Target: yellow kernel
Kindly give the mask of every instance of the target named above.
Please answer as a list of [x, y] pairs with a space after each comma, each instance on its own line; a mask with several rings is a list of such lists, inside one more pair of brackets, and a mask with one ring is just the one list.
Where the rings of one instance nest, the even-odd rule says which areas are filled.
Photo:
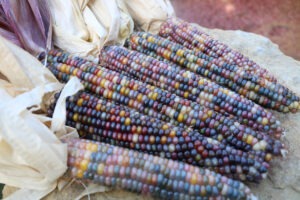
[[83, 171], [80, 169], [78, 169], [77, 172], [77, 176], [78, 178], [82, 178], [83, 176]]
[[125, 90], [125, 94], [127, 97], [130, 91], [129, 87], [128, 89], [127, 87]]
[[92, 152], [96, 152], [98, 149], [98, 145], [96, 144], [92, 144], [90, 148], [91, 153]]
[[125, 93], [125, 89], [127, 88], [123, 87], [122, 87], [120, 91], [120, 92], [123, 96]]
[[102, 73], [102, 70], [99, 70], [96, 75], [97, 77], [101, 77]]
[[257, 93], [260, 88], [259, 84], [258, 86], [257, 84], [254, 89], [255, 93], [256, 91]]
[[212, 109], [211, 111], [210, 109], [207, 113], [208, 117], [211, 117], [213, 113]]
[[181, 57], [183, 56], [184, 51], [180, 49], [176, 52], [176, 56], [177, 55]]
[[161, 140], [161, 144], [165, 144], [167, 141], [167, 137], [166, 136], [162, 136]]
[[188, 92], [184, 92], [184, 98], [188, 98], [189, 93]]
[[186, 67], [189, 69], [191, 69], [191, 62], [188, 62]]
[[180, 85], [179, 82], [176, 82], [174, 86], [176, 90], [177, 89], [178, 89]]
[[167, 124], [164, 124], [162, 127], [163, 130], [167, 130], [169, 128]]
[[196, 119], [192, 119], [191, 122], [191, 126], [194, 126], [196, 123]]
[[90, 163], [86, 160], [82, 160], [80, 164], [80, 168], [82, 171], [86, 171], [87, 167], [88, 169], [88, 163]]
[[78, 114], [76, 112], [73, 116], [73, 121], [76, 121], [74, 122], [78, 121]]
[[138, 44], [138, 37], [135, 37], [131, 40], [135, 43]]
[[204, 80], [202, 79], [201, 78], [198, 82], [199, 85], [203, 85], [204, 84]]
[[86, 143], [86, 147], [85, 148], [90, 151], [91, 149], [92, 143]]
[[100, 111], [101, 107], [101, 104], [97, 104], [96, 106], [96, 110], [99, 111]]
[[253, 140], [253, 136], [252, 135], [248, 135], [246, 142], [247, 144], [251, 145]]
[[83, 100], [81, 97], [77, 102], [78, 107], [79, 106], [82, 106]]
[[104, 171], [105, 166], [104, 165], [103, 163], [100, 163], [97, 168], [97, 173], [98, 175], [102, 175]]
[[152, 96], [152, 99], [155, 100], [157, 99], [158, 93], [154, 93]]
[[265, 157], [265, 161], [269, 162], [270, 160], [271, 162], [272, 157], [273, 156], [269, 153], [267, 153]]
[[124, 110], [121, 110], [119, 114], [121, 117], [124, 117], [125, 115], [126, 114]]
[[132, 99], [130, 99], [128, 103], [129, 108], [130, 107], [133, 107], [134, 103], [134, 100]]
[[176, 134], [175, 130], [171, 130], [170, 135], [170, 137], [175, 137], [176, 135]]
[[96, 84], [97, 80], [97, 77], [95, 76], [94, 75], [91, 81], [93, 84]]
[[190, 184], [194, 184], [193, 185], [197, 184], [197, 174], [195, 173], [193, 173], [191, 177]]
[[169, 50], [166, 55], [166, 58], [169, 60], [171, 56], [171, 52]]
[[208, 117], [207, 113], [206, 115], [205, 113], [202, 117], [203, 120], [206, 120]]
[[68, 73], [70, 73], [70, 68], [72, 68], [68, 65], [66, 65], [66, 71], [65, 69], [66, 73], [70, 74]]
[[168, 51], [166, 49], [163, 53], [163, 57], [166, 58], [167, 56]]
[[208, 75], [209, 71], [207, 70], [204, 71], [204, 76], [206, 77]]
[[139, 135], [142, 131], [142, 130], [141, 126], [138, 126], [137, 128], [137, 132]]
[[72, 73], [73, 76], [76, 76], [78, 71], [78, 68], [75, 68]]
[[185, 60], [184, 58], [181, 58], [179, 62], [179, 65], [183, 65], [183, 64]]
[[184, 115], [180, 113], [178, 116], [177, 120], [179, 121], [177, 122], [183, 122], [184, 116]]
[[154, 37], [150, 36], [151, 37], [148, 37], [147, 41], [153, 43], [155, 41]]
[[126, 126], [130, 125], [131, 121], [130, 118], [126, 118], [125, 121], [125, 125], [128, 125]]
[[65, 73], [66, 71], [66, 64], [62, 64], [60, 70], [60, 71]]
[[138, 84], [136, 84], [133, 86], [133, 90], [136, 90], [134, 91], [138, 90]]
[[108, 93], [108, 98], [107, 96], [108, 99], [112, 99], [113, 93], [114, 92], [110, 91]]
[[218, 141], [222, 141], [223, 139], [223, 137], [220, 133], [217, 138]]
[[142, 94], [138, 94], [137, 99], [140, 103], [141, 102], [143, 98], [143, 95]]
[[153, 144], [155, 143], [155, 136], [151, 135], [149, 139], [150, 143]]
[[265, 125], [269, 124], [268, 123], [268, 119], [267, 118], [263, 118], [262, 120], [262, 124]]
[[104, 88], [106, 80], [104, 79], [103, 78], [100, 82], [100, 86], [103, 88]]

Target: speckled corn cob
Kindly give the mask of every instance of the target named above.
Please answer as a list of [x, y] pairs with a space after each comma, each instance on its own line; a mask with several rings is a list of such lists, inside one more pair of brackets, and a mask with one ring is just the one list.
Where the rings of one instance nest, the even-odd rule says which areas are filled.
[[65, 141], [68, 145], [68, 165], [73, 177], [92, 181], [92, 182], [115, 188], [121, 188], [133, 192], [146, 195], [150, 195], [155, 198], [160, 199], [193, 199], [197, 200], [204, 199], [251, 199], [253, 196], [249, 188], [239, 181], [235, 181], [226, 177], [211, 171], [186, 164], [142, 153], [135, 151], [106, 144], [79, 139], [66, 139]]
[[276, 78], [265, 69], [261, 67], [253, 61], [246, 57], [240, 53], [232, 49], [226, 45], [214, 39], [210, 36], [202, 31], [198, 28], [183, 20], [176, 18], [170, 18], [165, 22], [163, 23], [160, 29], [159, 36], [165, 37], [178, 43], [192, 50], [198, 50], [206, 54], [206, 55], [226, 61], [228, 64], [235, 65], [241, 68], [248, 73], [257, 75], [262, 78], [268, 80], [272, 82], [277, 82]]
[[71, 75], [77, 76], [82, 82], [86, 89], [107, 99], [115, 101], [121, 104], [135, 109], [144, 114], [154, 116], [153, 112], [157, 116], [162, 115], [165, 122], [171, 119], [182, 126], [190, 126], [198, 130], [202, 134], [213, 138], [231, 145], [239, 149], [246, 151], [256, 150], [269, 152], [278, 155], [283, 147], [282, 143], [278, 140], [273, 139], [261, 132], [257, 132], [234, 121], [225, 116], [203, 107], [194, 102], [189, 101], [150, 85], [145, 84], [128, 78], [110, 70], [96, 67], [94, 63], [90, 63], [80, 64], [80, 60], [73, 66], [61, 63], [60, 60], [65, 63], [71, 62], [72, 57], [65, 53], [54, 51], [50, 51], [48, 57], [48, 68], [54, 73], [56, 77], [62, 81], [67, 81]]
[[127, 44], [131, 49], [139, 51], [142, 49], [146, 49], [150, 51], [143, 51], [143, 53], [147, 53], [152, 52], [150, 56], [157, 55], [177, 64], [186, 69], [208, 78], [219, 84], [227, 87], [236, 92], [261, 105], [282, 112], [295, 112], [300, 109], [299, 98], [287, 88], [279, 84], [268, 81], [257, 76], [248, 73], [241, 68], [234, 65], [231, 65], [223, 61], [206, 55], [199, 51], [198, 52], [189, 50], [181, 45], [166, 39], [149, 33], [142, 32], [132, 33], [130, 38], [127, 42]]
[[[192, 130], [184, 130], [183, 128], [175, 127], [169, 124], [150, 117], [142, 115], [133, 110], [127, 109], [110, 102], [95, 97], [89, 94], [83, 92], [72, 97], [67, 100], [67, 119], [66, 124], [77, 129], [82, 137], [115, 145], [141, 151], [175, 160], [179, 160], [191, 164], [202, 167], [208, 168], [222, 174], [235, 179], [259, 182], [265, 175], [269, 166], [263, 159], [268, 159], [269, 154], [262, 158], [257, 155], [250, 154], [234, 149], [209, 138], [203, 136]], [[48, 111], [49, 116], [51, 116], [55, 106], [55, 102], [50, 107]]]
[[204, 78], [192, 72], [181, 69], [175, 66], [170, 66], [163, 62], [135, 51], [131, 51], [125, 48], [117, 46], [108, 46], [103, 49], [100, 56], [100, 59], [105, 67], [120, 72], [124, 72], [145, 82], [156, 86], [182, 97], [196, 102], [201, 105], [222, 113], [226, 112], [227, 113], [235, 116], [235, 120], [256, 130], [267, 132], [273, 135], [280, 136], [283, 131], [280, 126], [280, 122], [276, 120], [272, 113], [267, 111], [261, 107], [249, 100], [244, 98], [239, 95]]

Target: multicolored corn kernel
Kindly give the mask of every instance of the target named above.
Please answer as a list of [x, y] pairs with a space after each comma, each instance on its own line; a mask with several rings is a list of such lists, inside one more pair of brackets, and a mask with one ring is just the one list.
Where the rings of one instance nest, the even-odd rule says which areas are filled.
[[[130, 38], [127, 42], [127, 44], [131, 49], [148, 53], [151, 57], [157, 55], [178, 65], [188, 70], [210, 79], [211, 80], [230, 89], [263, 106], [269, 108], [282, 112], [295, 112], [300, 109], [300, 98], [287, 88], [278, 83], [271, 82], [254, 74], [250, 74], [235, 65], [231, 65], [222, 60], [211, 57], [199, 51], [192, 51], [179, 44], [153, 34], [142, 32], [132, 33]], [[148, 51], [142, 50], [147, 49]]]
[[192, 50], [197, 50], [202, 52], [209, 56], [223, 60], [229, 64], [235, 65], [241, 68], [248, 73], [257, 75], [262, 78], [276, 83], [277, 82], [276, 78], [265, 69], [261, 67], [253, 61], [248, 58], [240, 53], [232, 49], [226, 45], [212, 38], [212, 37], [205, 33], [195, 26], [178, 18], [170, 18], [162, 24], [160, 30], [159, 35], [163, 37], [167, 38], [180, 44]]
[[189, 100], [196, 102], [200, 105], [207, 107], [218, 112], [231, 114], [237, 118], [234, 119], [241, 123], [252, 128], [252, 129], [267, 132], [273, 135], [280, 135], [283, 131], [280, 126], [280, 122], [276, 120], [272, 113], [267, 111], [251, 101], [219, 85], [192, 72], [180, 68], [176, 66], [171, 66], [163, 62], [138, 52], [129, 50], [119, 46], [107, 46], [101, 52], [100, 59], [104, 67], [120, 72], [124, 72], [139, 79], [139, 80], [153, 85]]
[[[266, 174], [269, 164], [264, 161], [264, 157], [260, 157], [254, 154], [241, 151], [227, 146], [216, 141], [201, 135], [193, 130], [186, 130], [182, 128], [173, 126], [171, 124], [140, 114], [135, 111], [108, 101], [84, 92], [80, 93], [67, 99], [67, 119], [66, 124], [77, 129], [82, 137], [140, 151], [175, 160], [179, 160], [193, 165], [207, 168], [232, 178], [240, 180], [245, 180], [259, 182]], [[48, 110], [49, 117], [54, 112], [55, 100]]]
[[[105, 98], [135, 109], [139, 112], [159, 119], [165, 121], [170, 121], [179, 126], [191, 127], [203, 135], [213, 138], [226, 143], [238, 149], [249, 151], [253, 150], [270, 152], [278, 155], [283, 147], [283, 144], [278, 140], [272, 138], [262, 132], [253, 131], [251, 128], [246, 127], [223, 115], [201, 106], [194, 102], [184, 99], [155, 87], [129, 78], [111, 70], [97, 67], [94, 63], [90, 63], [80, 64], [80, 62], [75, 63], [78, 59], [73, 57], [68, 54], [53, 50], [49, 52], [47, 66], [60, 81], [67, 81], [71, 75], [76, 76], [81, 79], [85, 89]], [[75, 60], [73, 67], [67, 64]]]
[[179, 162], [166, 159], [135, 151], [102, 143], [79, 139], [68, 139], [64, 140], [68, 145], [68, 165], [73, 177], [86, 180], [90, 180], [99, 184], [115, 188], [121, 188], [133, 192], [141, 194], [150, 195], [155, 198], [160, 199], [201, 199], [205, 198], [216, 199], [252, 199], [253, 195], [248, 187], [242, 183], [231, 179], [206, 169], [202, 169], [197, 167]]

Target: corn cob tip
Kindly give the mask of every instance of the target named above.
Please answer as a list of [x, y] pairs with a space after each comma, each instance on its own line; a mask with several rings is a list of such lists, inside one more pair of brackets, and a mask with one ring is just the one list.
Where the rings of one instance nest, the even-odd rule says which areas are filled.
[[282, 157], [285, 158], [287, 157], [288, 151], [287, 149], [281, 149], [280, 152]]
[[251, 194], [249, 198], [251, 199], [249, 200], [258, 200], [258, 199], [255, 195]]

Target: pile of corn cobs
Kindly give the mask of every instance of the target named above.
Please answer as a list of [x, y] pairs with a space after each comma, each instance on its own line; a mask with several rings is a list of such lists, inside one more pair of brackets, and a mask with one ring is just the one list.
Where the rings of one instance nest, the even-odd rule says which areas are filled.
[[[164, 22], [158, 35], [142, 32], [133, 33], [124, 46], [107, 46], [100, 53], [100, 65], [58, 50], [51, 50], [47, 56], [42, 53], [39, 57], [42, 62], [46, 61], [48, 69], [62, 82], [66, 82], [73, 76], [78, 77], [86, 89], [67, 99], [67, 117], [66, 124], [77, 129], [83, 139], [70, 139], [65, 141], [69, 146], [69, 159], [68, 164], [74, 177], [88, 179], [108, 186], [119, 187], [132, 191], [151, 195], [160, 199], [250, 199], [252, 195], [249, 189], [241, 181], [259, 182], [265, 177], [270, 166], [270, 162], [273, 157], [280, 157], [285, 148], [280, 140], [283, 130], [279, 122], [267, 108], [282, 112], [297, 112], [300, 108], [299, 97], [278, 82], [272, 75], [252, 61], [184, 21], [172, 18]], [[53, 114], [60, 93], [57, 93], [48, 109], [49, 115]]]

